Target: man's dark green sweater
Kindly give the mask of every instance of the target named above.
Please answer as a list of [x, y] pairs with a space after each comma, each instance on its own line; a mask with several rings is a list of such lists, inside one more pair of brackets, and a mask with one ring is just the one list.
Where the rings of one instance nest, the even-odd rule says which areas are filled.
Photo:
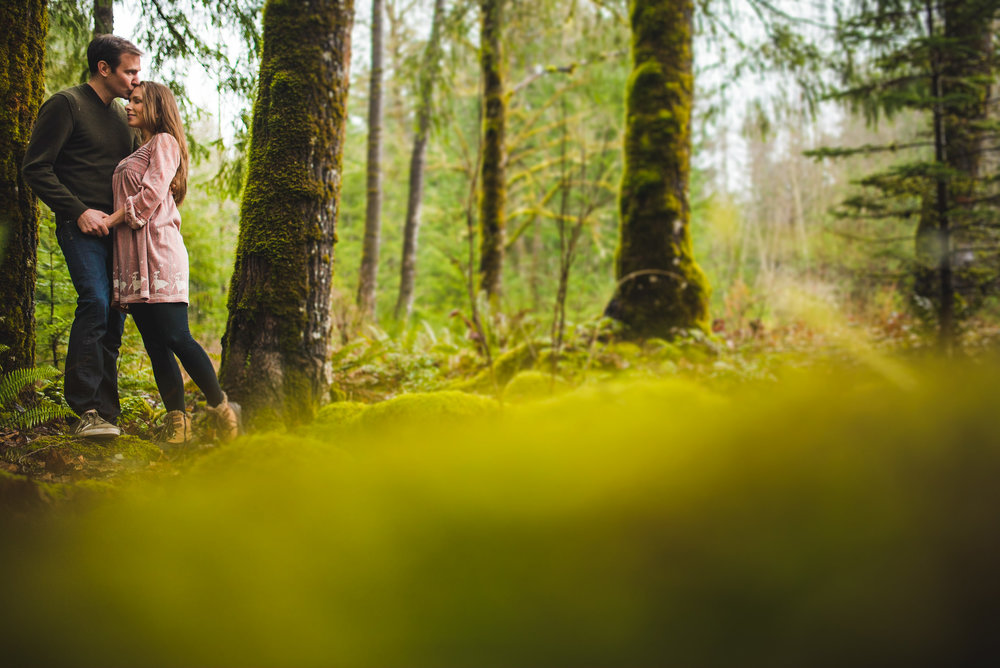
[[123, 106], [114, 101], [106, 106], [95, 90], [87, 83], [55, 93], [41, 107], [23, 160], [22, 171], [25, 180], [35, 193], [55, 214], [58, 221], [75, 221], [86, 209], [96, 209], [109, 214], [113, 212], [112, 175], [119, 162], [133, 151], [137, 141], [136, 133], [128, 127]]

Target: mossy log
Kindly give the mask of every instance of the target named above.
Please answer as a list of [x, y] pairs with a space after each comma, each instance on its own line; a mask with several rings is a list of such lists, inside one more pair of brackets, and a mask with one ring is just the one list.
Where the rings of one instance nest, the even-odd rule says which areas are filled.
[[692, 33], [693, 5], [692, 0], [630, 0], [632, 74], [627, 82], [624, 151], [624, 171], [619, 196], [620, 234], [616, 260], [617, 289], [605, 312], [624, 324], [627, 337], [670, 336], [673, 329], [708, 328], [709, 287], [705, 276], [694, 259], [689, 225], [690, 215], [688, 196], [691, 143], [690, 125], [693, 96]]
[[0, 354], [0, 369], [33, 367], [35, 338], [34, 299], [38, 238], [38, 210], [36, 198], [23, 181], [20, 169], [30, 132], [44, 95], [44, 58], [48, 19], [45, 0], [9, 0], [0, 6], [0, 24], [5, 27], [0, 43], [0, 174], [0, 343], [9, 348]]
[[350, 64], [350, 31], [353, 18], [353, 0], [268, 0], [263, 15], [263, 47], [258, 95], [254, 107], [246, 187], [242, 203], [240, 229], [220, 374], [225, 390], [243, 405], [250, 423], [277, 422], [292, 424], [309, 419], [329, 386], [326, 364], [331, 330], [329, 309], [335, 227], [339, 209], [342, 158]]

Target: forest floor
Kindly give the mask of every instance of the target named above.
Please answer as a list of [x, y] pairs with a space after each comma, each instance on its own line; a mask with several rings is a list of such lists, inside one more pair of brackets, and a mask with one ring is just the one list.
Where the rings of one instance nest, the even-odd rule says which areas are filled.
[[[771, 344], [720, 345], [717, 340], [576, 345], [566, 353], [554, 378], [544, 356], [515, 344], [495, 359], [493, 384], [481, 366], [445, 363], [462, 352], [403, 354], [390, 342], [358, 346], [336, 360], [335, 387], [312, 423], [292, 429], [258, 430], [224, 445], [163, 451], [151, 439], [148, 418], [126, 427], [133, 433], [104, 444], [68, 439], [62, 424], [4, 436], [0, 460], [0, 589], [13, 604], [0, 607], [4, 665], [481, 665], [889, 665], [938, 664], [996, 649], [989, 613], [1000, 592], [991, 575], [1000, 556], [995, 509], [1000, 507], [999, 357], [995, 344], [963, 359], [942, 359], [904, 341], [819, 337], [803, 329]], [[156, 408], [129, 377], [121, 400], [129, 416]]]
[[[835, 361], [866, 365], [865, 355], [917, 356], [930, 348], [909, 323], [890, 318], [860, 334], [857, 328], [832, 333], [801, 323], [767, 331], [754, 324], [710, 337], [695, 336], [669, 342], [659, 339], [640, 344], [599, 340], [585, 336], [570, 339], [554, 369], [544, 343], [512, 342], [495, 358], [492, 373], [472, 347], [441, 344], [413, 346], [393, 339], [358, 340], [334, 353], [334, 380], [330, 403], [325, 410], [327, 429], [339, 429], [364, 409], [400, 397], [455, 390], [503, 404], [535, 399], [587, 385], [620, 379], [682, 378], [723, 394], [748, 383], [774, 383], [777, 368], [803, 368]], [[71, 437], [72, 418], [56, 420], [28, 430], [0, 429], [0, 508], [23, 509], [48, 506], [72, 499], [81, 492], [110, 491], [123, 482], [180, 475], [189, 465], [219, 446], [211, 438], [204, 409], [196, 409], [197, 391], [189, 382], [189, 398], [195, 420], [195, 440], [184, 446], [171, 448], [155, 441], [156, 425], [162, 415], [150, 377], [140, 381], [133, 377], [123, 385], [122, 436], [109, 440], [90, 440]], [[993, 350], [1000, 336], [995, 328], [979, 327], [966, 346], [972, 352]], [[392, 415], [393, 407], [381, 413]]]

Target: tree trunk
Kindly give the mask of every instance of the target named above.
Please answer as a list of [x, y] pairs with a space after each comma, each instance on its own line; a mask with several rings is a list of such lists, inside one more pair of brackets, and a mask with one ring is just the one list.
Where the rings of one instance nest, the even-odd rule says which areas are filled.
[[934, 302], [938, 323], [939, 345], [945, 352], [951, 349], [956, 333], [956, 293], [962, 289], [962, 271], [953, 263], [957, 244], [975, 245], [969, 231], [978, 227], [972, 203], [982, 189], [981, 172], [987, 132], [983, 126], [987, 118], [993, 66], [991, 30], [998, 3], [994, 0], [977, 2], [944, 4], [940, 18], [935, 17], [938, 10], [931, 2], [926, 4], [926, 28], [932, 40], [936, 31], [962, 45], [962, 48], [934, 48], [931, 52], [931, 93], [936, 99], [932, 112], [935, 161], [952, 168], [954, 176], [948, 179], [939, 177], [928, 193], [916, 236], [917, 263], [915, 293]]
[[398, 320], [408, 320], [412, 310], [415, 280], [417, 241], [419, 229], [427, 145], [430, 130], [433, 92], [440, 69], [440, 25], [443, 19], [444, 0], [435, 0], [430, 35], [424, 51], [419, 76], [419, 98], [417, 104], [417, 125], [410, 162], [409, 187], [404, 233], [399, 292], [393, 316]]
[[382, 149], [383, 101], [382, 81], [383, 77], [383, 30], [384, 0], [372, 0], [371, 53], [371, 68], [369, 98], [367, 172], [366, 191], [367, 197], [365, 230], [357, 298], [357, 303], [362, 316], [367, 319], [374, 320], [380, 238], [382, 193], [381, 159]]
[[37, 269], [38, 209], [36, 198], [23, 181], [20, 169], [30, 132], [44, 95], [44, 57], [48, 20], [45, 0], [9, 0], [0, 7], [0, 25], [6, 26], [0, 42], [0, 169], [3, 175], [0, 179], [0, 344], [8, 348], [0, 351], [0, 366], [4, 371], [33, 366], [35, 341], [34, 296]]
[[627, 84], [624, 171], [620, 192], [620, 236], [616, 259], [617, 290], [605, 313], [624, 324], [627, 337], [669, 336], [675, 328], [700, 328], [707, 331], [709, 286], [702, 271], [693, 258], [689, 221], [688, 185], [691, 146], [690, 123], [693, 95], [692, 34], [693, 0], [630, 0], [632, 73]]
[[480, 53], [484, 106], [482, 138], [481, 192], [479, 212], [480, 222], [480, 246], [479, 289], [492, 299], [499, 296], [501, 289], [504, 243], [506, 183], [505, 168], [505, 145], [506, 102], [504, 87], [501, 39], [502, 27], [502, 0], [480, 0], [481, 16], [481, 42]]
[[93, 32], [95, 36], [102, 34], [113, 34], [114, 29], [113, 12], [113, 0], [94, 0], [94, 8], [93, 12], [94, 22], [94, 28]]
[[339, 204], [350, 58], [350, 32], [353, 19], [353, 0], [268, 0], [263, 13], [263, 45], [258, 93], [254, 108], [235, 267], [230, 291], [220, 379], [230, 396], [243, 404], [251, 424], [296, 423], [312, 418], [316, 404], [326, 396], [329, 382], [328, 361], [332, 257]]

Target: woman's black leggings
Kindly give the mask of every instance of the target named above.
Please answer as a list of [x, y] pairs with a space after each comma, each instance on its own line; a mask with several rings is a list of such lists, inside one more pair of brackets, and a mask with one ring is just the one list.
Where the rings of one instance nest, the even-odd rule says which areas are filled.
[[174, 355], [179, 358], [185, 370], [205, 395], [209, 406], [216, 406], [222, 402], [223, 394], [214, 368], [206, 352], [191, 336], [188, 325], [187, 303], [142, 303], [129, 304], [128, 308], [140, 333], [146, 350], [150, 358], [155, 380], [167, 411], [185, 410], [183, 380]]

